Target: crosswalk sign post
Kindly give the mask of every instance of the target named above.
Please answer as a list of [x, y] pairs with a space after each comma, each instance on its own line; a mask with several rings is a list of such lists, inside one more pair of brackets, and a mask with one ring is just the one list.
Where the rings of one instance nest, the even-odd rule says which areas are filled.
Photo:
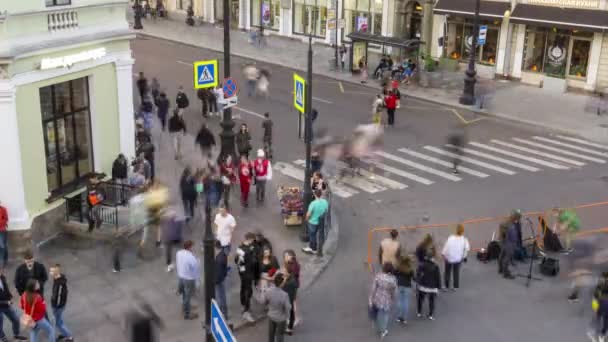
[[218, 83], [218, 60], [207, 60], [205, 61], [198, 61], [193, 63], [194, 69], [194, 89], [213, 88], [217, 87]]
[[294, 106], [300, 113], [304, 113], [305, 109], [305, 79], [294, 73]]
[[211, 332], [216, 342], [237, 342], [230, 329], [221, 311], [217, 302], [212, 298], [211, 307]]

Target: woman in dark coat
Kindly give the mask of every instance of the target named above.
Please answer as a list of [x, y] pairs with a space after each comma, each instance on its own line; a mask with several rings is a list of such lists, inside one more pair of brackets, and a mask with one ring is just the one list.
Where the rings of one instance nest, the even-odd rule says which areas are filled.
[[197, 196], [196, 187], [195, 189], [196, 182], [195, 178], [192, 174], [190, 167], [186, 167], [183, 172], [180, 179], [180, 191], [183, 203], [184, 209], [184, 213], [188, 221], [194, 217], [194, 209], [196, 204]]

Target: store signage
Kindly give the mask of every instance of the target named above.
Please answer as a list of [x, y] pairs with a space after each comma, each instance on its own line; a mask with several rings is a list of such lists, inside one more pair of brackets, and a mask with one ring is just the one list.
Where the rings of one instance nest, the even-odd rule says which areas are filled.
[[270, 4], [268, 3], [263, 3], [262, 6], [262, 21], [264, 25], [269, 25], [270, 23]]
[[367, 32], [368, 30], [368, 18], [364, 16], [358, 16], [357, 19], [357, 31], [362, 32]]
[[98, 59], [104, 57], [107, 53], [105, 48], [99, 48], [95, 49], [86, 51], [76, 54], [53, 58], [45, 58], [41, 60], [40, 69], [43, 70], [56, 68], [63, 67], [71, 67], [73, 64], [90, 60]]
[[340, 29], [344, 29], [345, 25], [345, 19], [339, 19], [338, 22], [338, 28]]
[[600, 0], [528, 0], [528, 4], [535, 4], [547, 6], [565, 7], [587, 9], [592, 9], [599, 8]]
[[566, 56], [566, 52], [565, 48], [556, 44], [548, 48], [548, 59], [549, 63], [555, 66], [560, 66], [564, 63]]
[[486, 41], [487, 32], [488, 28], [486, 25], [483, 25], [479, 27], [479, 34], [478, 41], [478, 45], [484, 45]]

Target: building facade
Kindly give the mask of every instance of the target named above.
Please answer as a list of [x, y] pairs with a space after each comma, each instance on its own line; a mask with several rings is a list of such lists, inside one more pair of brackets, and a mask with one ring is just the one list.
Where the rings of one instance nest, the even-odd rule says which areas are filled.
[[113, 160], [120, 151], [130, 157], [134, 157], [134, 131], [132, 81], [133, 74], [130, 41], [134, 36], [129, 29], [125, 14], [127, 0], [22, 0], [18, 1], [2, 1], [0, 9], [0, 113], [4, 118], [0, 131], [0, 143], [4, 147], [4, 166], [0, 172], [0, 200], [9, 213], [9, 236], [31, 240], [37, 221], [52, 223], [44, 217], [55, 208], [62, 208], [64, 195], [83, 186], [89, 176], [95, 173], [110, 173]]

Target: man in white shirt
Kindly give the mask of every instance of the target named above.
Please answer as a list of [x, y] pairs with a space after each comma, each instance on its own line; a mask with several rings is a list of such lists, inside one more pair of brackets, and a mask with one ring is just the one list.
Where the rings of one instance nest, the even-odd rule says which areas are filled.
[[191, 306], [190, 302], [196, 288], [196, 284], [200, 277], [200, 265], [198, 260], [192, 251], [193, 242], [190, 240], [184, 242], [183, 249], [177, 252], [176, 257], [176, 268], [179, 281], [179, 292], [182, 296], [182, 307], [184, 319], [191, 320], [196, 319], [199, 315], [196, 313], [191, 313]]
[[222, 249], [226, 255], [229, 255], [231, 248], [231, 242], [233, 233], [236, 227], [236, 221], [234, 217], [228, 212], [225, 206], [221, 206], [218, 214], [216, 214], [214, 222], [215, 226], [215, 233], [216, 239], [220, 242]]
[[446, 242], [442, 251], [442, 255], [445, 262], [444, 279], [445, 290], [450, 289], [450, 277], [453, 272], [453, 289], [454, 291], [459, 288], [459, 276], [460, 266], [463, 261], [466, 262], [468, 253], [470, 250], [470, 245], [466, 237], [464, 237], [464, 226], [459, 223], [456, 229], [456, 234], [451, 235]]

